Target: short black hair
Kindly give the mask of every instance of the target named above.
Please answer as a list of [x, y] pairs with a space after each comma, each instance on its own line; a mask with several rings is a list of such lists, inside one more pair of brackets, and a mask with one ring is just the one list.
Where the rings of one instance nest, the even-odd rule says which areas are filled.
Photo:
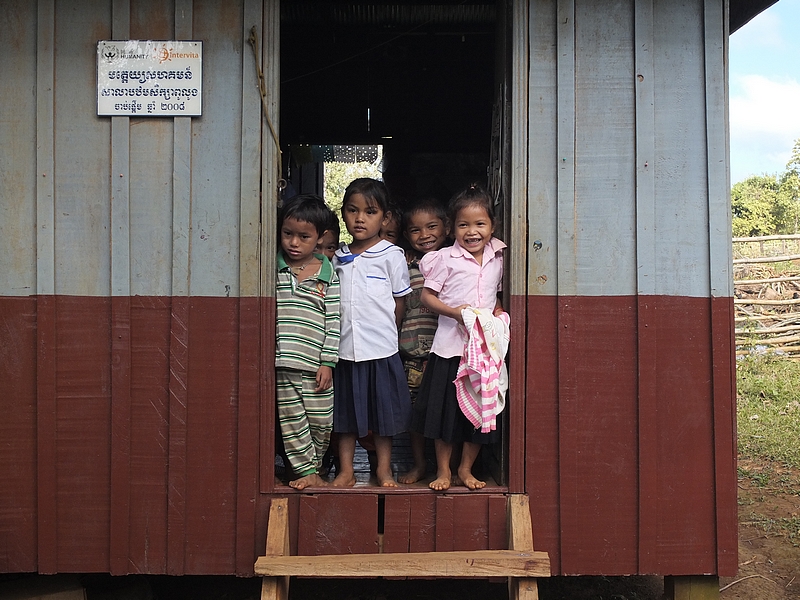
[[372, 178], [357, 178], [348, 185], [345, 191], [342, 204], [342, 211], [344, 214], [345, 206], [349, 198], [354, 194], [359, 193], [366, 197], [370, 202], [374, 202], [384, 214], [391, 211], [391, 203], [388, 190], [383, 182]]
[[406, 208], [403, 214], [403, 220], [402, 227], [403, 231], [407, 230], [410, 224], [410, 219], [414, 214], [422, 212], [428, 212], [433, 214], [442, 221], [446, 227], [448, 223], [448, 216], [444, 204], [435, 198], [431, 197], [424, 197], [415, 200]]
[[322, 237], [325, 231], [330, 228], [332, 212], [321, 197], [313, 194], [301, 194], [284, 201], [279, 213], [278, 228], [282, 227], [284, 222], [288, 218], [293, 218], [299, 221], [303, 221], [311, 223], [315, 228], [319, 236]]

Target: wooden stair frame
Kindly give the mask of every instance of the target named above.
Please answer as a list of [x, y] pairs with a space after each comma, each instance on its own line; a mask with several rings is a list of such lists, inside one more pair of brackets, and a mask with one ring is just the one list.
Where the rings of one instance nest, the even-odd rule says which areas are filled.
[[490, 550], [411, 553], [353, 554], [310, 556], [290, 556], [288, 502], [286, 498], [274, 498], [271, 503], [267, 532], [266, 555], [258, 558], [254, 568], [256, 575], [262, 575], [262, 600], [288, 600], [290, 576], [301, 576], [331, 578], [397, 577], [422, 578], [471, 578], [508, 577], [509, 597], [513, 600], [539, 600], [537, 578], [550, 576], [550, 563], [548, 553], [534, 551], [528, 496], [523, 494], [511, 494], [508, 499], [508, 550]]

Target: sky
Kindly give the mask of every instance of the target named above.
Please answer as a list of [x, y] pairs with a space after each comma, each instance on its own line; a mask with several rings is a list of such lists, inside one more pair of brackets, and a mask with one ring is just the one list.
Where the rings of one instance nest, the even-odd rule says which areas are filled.
[[800, 0], [780, 0], [731, 35], [729, 49], [729, 77], [731, 172], [731, 184], [737, 183], [752, 175], [784, 173], [795, 142], [800, 136]]

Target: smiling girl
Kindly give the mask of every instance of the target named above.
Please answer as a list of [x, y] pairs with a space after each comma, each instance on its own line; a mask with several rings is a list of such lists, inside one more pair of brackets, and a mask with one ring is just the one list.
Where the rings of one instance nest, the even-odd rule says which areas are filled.
[[[412, 430], [434, 439], [438, 475], [428, 486], [437, 491], [447, 490], [453, 482], [474, 490], [486, 485], [472, 474], [472, 468], [482, 445], [495, 441], [497, 432], [480, 433], [459, 408], [454, 382], [467, 339], [461, 312], [465, 308], [489, 309], [497, 315], [503, 311], [497, 295], [502, 281], [504, 243], [493, 236], [495, 224], [491, 197], [479, 186], [474, 184], [452, 198], [448, 207], [456, 243], [425, 255], [418, 265], [425, 279], [420, 302], [439, 315], [438, 324], [414, 409]], [[462, 450], [456, 478], [452, 478], [450, 460], [458, 444]]]

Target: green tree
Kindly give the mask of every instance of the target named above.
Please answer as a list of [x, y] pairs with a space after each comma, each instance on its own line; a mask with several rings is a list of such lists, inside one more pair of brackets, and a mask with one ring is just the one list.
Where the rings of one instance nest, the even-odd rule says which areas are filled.
[[786, 171], [781, 174], [765, 174], [751, 177], [732, 186], [731, 195], [734, 236], [757, 236], [781, 234], [792, 234], [800, 232], [800, 138], [795, 143], [790, 161], [786, 164]]
[[775, 215], [773, 210], [776, 204], [779, 186], [775, 175], [763, 175], [751, 177], [734, 185], [731, 192], [733, 236], [740, 237], [770, 235], [775, 233]]

